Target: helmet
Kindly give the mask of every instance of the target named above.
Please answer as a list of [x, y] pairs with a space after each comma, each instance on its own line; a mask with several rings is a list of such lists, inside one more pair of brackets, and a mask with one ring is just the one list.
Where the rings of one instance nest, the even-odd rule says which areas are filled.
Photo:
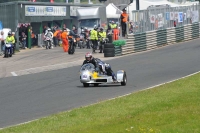
[[51, 31], [51, 29], [49, 28], [46, 30]]
[[12, 32], [10, 31], [9, 30], [8, 35], [12, 35]]
[[101, 26], [100, 29], [100, 31], [103, 31], [104, 30]]
[[85, 58], [88, 62], [89, 61], [92, 59], [92, 53], [88, 52], [87, 54], [86, 52]]
[[70, 32], [70, 29], [66, 28], [66, 31], [69, 32]]
[[95, 24], [94, 26], [94, 30], [97, 30], [98, 28]]
[[85, 27], [84, 26], [84, 30], [87, 30], [89, 28]]
[[109, 23], [113, 22], [111, 21], [110, 19]]
[[112, 21], [112, 25], [113, 24], [116, 22]]

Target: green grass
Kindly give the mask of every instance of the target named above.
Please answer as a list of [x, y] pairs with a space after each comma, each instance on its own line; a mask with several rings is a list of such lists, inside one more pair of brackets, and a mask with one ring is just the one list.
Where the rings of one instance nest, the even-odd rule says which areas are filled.
[[200, 133], [200, 73], [191, 77], [160, 86], [155, 88], [131, 94], [131, 95], [104, 102], [99, 103], [91, 106], [75, 109], [69, 112], [65, 112], [57, 114], [26, 124], [1, 130], [0, 129], [0, 133], [125, 133], [127, 132], [138, 133]]

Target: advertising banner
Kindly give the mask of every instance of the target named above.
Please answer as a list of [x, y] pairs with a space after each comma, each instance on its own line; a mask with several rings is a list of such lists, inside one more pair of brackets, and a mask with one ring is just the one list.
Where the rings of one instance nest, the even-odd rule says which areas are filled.
[[64, 6], [45, 6], [25, 5], [25, 16], [66, 16], [66, 7]]

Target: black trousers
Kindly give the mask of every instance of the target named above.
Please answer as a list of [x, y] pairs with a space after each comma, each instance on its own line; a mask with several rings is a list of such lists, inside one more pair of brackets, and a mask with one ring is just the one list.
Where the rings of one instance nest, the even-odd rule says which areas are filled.
[[91, 40], [93, 45], [93, 51], [94, 53], [97, 48], [98, 43], [97, 40]]
[[53, 37], [53, 42], [56, 48], [57, 45], [58, 47], [58, 38], [57, 37]]
[[125, 37], [126, 31], [126, 23], [124, 22], [121, 23], [122, 29], [122, 37]]
[[100, 47], [99, 45], [100, 52], [103, 52], [104, 48], [103, 50], [103, 45], [105, 45], [101, 42], [103, 41], [100, 41]]

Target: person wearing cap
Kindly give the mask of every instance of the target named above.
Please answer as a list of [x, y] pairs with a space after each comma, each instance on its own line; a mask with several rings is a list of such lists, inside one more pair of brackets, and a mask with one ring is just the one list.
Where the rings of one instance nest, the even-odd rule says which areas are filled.
[[118, 26], [116, 24], [113, 20], [110, 25], [110, 26], [112, 30]]
[[126, 31], [126, 27], [127, 29], [126, 23], [127, 23], [129, 18], [127, 12], [126, 14], [126, 10], [124, 7], [123, 12], [120, 17], [121, 21], [122, 33], [122, 37], [125, 37]]
[[64, 52], [68, 52], [69, 47], [68, 38], [68, 34], [69, 30], [68, 32], [66, 28], [63, 28], [63, 33], [62, 31], [61, 37], [63, 44], [63, 48]]

